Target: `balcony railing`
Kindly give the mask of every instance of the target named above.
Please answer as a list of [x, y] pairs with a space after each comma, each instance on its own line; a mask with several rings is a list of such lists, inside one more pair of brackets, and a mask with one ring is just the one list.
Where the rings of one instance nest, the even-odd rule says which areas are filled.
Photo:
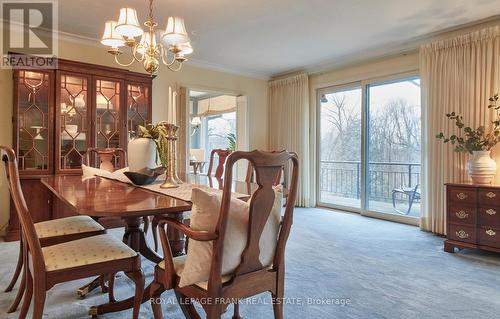
[[[392, 201], [392, 190], [396, 188], [407, 187], [414, 187], [420, 183], [420, 163], [400, 163], [378, 162], [370, 162], [368, 166], [368, 178], [367, 183], [369, 200], [388, 202]], [[320, 191], [325, 192], [331, 195], [347, 198], [359, 199], [361, 195], [361, 187], [360, 183], [361, 171], [361, 163], [358, 161], [320, 161]], [[407, 199], [398, 195], [396, 198], [399, 201], [406, 201]]]

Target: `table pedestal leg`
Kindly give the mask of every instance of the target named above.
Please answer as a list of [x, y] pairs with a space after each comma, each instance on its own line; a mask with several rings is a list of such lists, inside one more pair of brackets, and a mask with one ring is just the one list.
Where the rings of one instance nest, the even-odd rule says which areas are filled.
[[[132, 217], [128, 218], [124, 218], [126, 225], [125, 233], [123, 237], [123, 242], [149, 260], [155, 263], [158, 263], [163, 260], [163, 257], [159, 255], [149, 247], [144, 233], [141, 227], [142, 217]], [[134, 301], [134, 297], [129, 298], [124, 300], [91, 307], [89, 311], [90, 315], [95, 316], [102, 314], [121, 311], [133, 308]], [[169, 228], [168, 237], [172, 246], [172, 251], [175, 257], [184, 253], [185, 236], [180, 232], [176, 232]], [[143, 303], [149, 300], [150, 294], [151, 284], [146, 287], [144, 292]], [[182, 222], [183, 218], [182, 215], [173, 215], [168, 217], [175, 218]]]
[[141, 227], [142, 217], [132, 217], [128, 218], [124, 218], [126, 225], [125, 233], [123, 238], [125, 243], [130, 247], [143, 256], [154, 263], [158, 263], [162, 261], [163, 257], [159, 255], [150, 248], [147, 242], [144, 231]]

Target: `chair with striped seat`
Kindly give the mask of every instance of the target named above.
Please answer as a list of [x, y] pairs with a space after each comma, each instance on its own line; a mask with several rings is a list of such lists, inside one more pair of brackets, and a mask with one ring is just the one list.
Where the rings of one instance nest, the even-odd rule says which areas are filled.
[[[59, 283], [94, 276], [104, 276], [122, 271], [135, 282], [136, 290], [134, 302], [133, 318], [137, 319], [144, 290], [144, 276], [142, 272], [140, 256], [133, 250], [112, 235], [104, 234], [101, 226], [98, 235], [64, 242], [56, 243], [60, 236], [78, 236], [71, 232], [81, 230], [92, 223], [76, 225], [67, 220], [64, 222], [58, 221], [59, 225], [66, 225], [67, 229], [61, 232], [47, 227], [47, 223], [36, 226], [33, 222], [25, 201], [20, 183], [15, 152], [9, 147], [0, 146], [0, 159], [4, 162], [8, 178], [8, 184], [11, 195], [21, 226], [21, 233], [23, 273], [24, 292], [20, 295], [24, 295], [23, 302], [19, 318], [25, 319], [32, 300], [34, 296], [33, 319], [42, 319], [46, 295], [46, 291]], [[38, 231], [42, 234], [59, 234], [51, 240], [45, 239], [50, 245], [43, 247], [42, 240], [38, 235]]]
[[[88, 216], [72, 216], [69, 217], [35, 223], [34, 228], [42, 247], [54, 245], [70, 241], [93, 236], [103, 234], [106, 232], [105, 228]], [[10, 292], [14, 287], [21, 273], [24, 264], [23, 249], [23, 241], [20, 240], [18, 260], [16, 268], [12, 278], [5, 292]], [[9, 313], [16, 311], [20, 302], [26, 286], [26, 278], [23, 276], [17, 295], [8, 310]], [[102, 288], [105, 293], [109, 290], [103, 284]]]

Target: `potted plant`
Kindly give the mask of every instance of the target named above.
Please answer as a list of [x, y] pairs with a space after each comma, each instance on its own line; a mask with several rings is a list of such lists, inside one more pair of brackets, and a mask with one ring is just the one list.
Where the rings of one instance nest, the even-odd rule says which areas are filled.
[[467, 153], [473, 156], [467, 163], [468, 172], [473, 182], [479, 184], [490, 184], [496, 172], [497, 167], [496, 163], [490, 156], [491, 149], [500, 141], [500, 116], [499, 112], [500, 106], [498, 103], [499, 95], [496, 94], [488, 100], [491, 102], [487, 109], [495, 109], [497, 113], [495, 118], [488, 129], [484, 126], [480, 126], [474, 129], [464, 124], [462, 115], [452, 112], [445, 115], [448, 119], [454, 121], [459, 133], [446, 137], [442, 132], [436, 135], [437, 138], [443, 140], [444, 143], [451, 143], [454, 147], [454, 151], [460, 153]]
[[130, 141], [128, 145], [128, 158], [129, 170], [133, 172], [141, 171], [145, 168], [154, 169], [157, 165], [157, 158], [159, 158], [162, 166], [166, 167], [166, 131], [163, 122], [155, 125], [149, 124], [145, 126], [138, 126], [138, 132], [135, 138]]
[[227, 149], [232, 151], [236, 151], [236, 147], [237, 143], [236, 136], [234, 133], [228, 133], [226, 137], [228, 141], [228, 147]]

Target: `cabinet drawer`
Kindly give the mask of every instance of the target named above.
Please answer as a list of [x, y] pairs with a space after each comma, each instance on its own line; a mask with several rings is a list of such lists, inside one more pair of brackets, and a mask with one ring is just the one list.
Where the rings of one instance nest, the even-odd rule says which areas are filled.
[[463, 203], [472, 205], [476, 205], [477, 199], [477, 194], [476, 190], [472, 188], [450, 187], [448, 191], [448, 200], [455, 203]]
[[448, 227], [447, 238], [453, 240], [470, 243], [476, 243], [476, 228], [473, 226], [468, 225], [452, 224], [448, 224]]
[[462, 224], [475, 225], [476, 223], [476, 208], [474, 207], [462, 206], [453, 205], [449, 207], [448, 208], [448, 221], [450, 222]]
[[492, 207], [480, 207], [478, 208], [477, 219], [477, 224], [481, 226], [490, 227], [500, 228], [500, 208]]
[[496, 228], [488, 227], [482, 227], [478, 228], [478, 244], [480, 245], [484, 245], [493, 247], [500, 248], [500, 229]]
[[500, 191], [495, 189], [480, 189], [479, 192], [479, 203], [483, 205], [489, 205], [500, 206]]

